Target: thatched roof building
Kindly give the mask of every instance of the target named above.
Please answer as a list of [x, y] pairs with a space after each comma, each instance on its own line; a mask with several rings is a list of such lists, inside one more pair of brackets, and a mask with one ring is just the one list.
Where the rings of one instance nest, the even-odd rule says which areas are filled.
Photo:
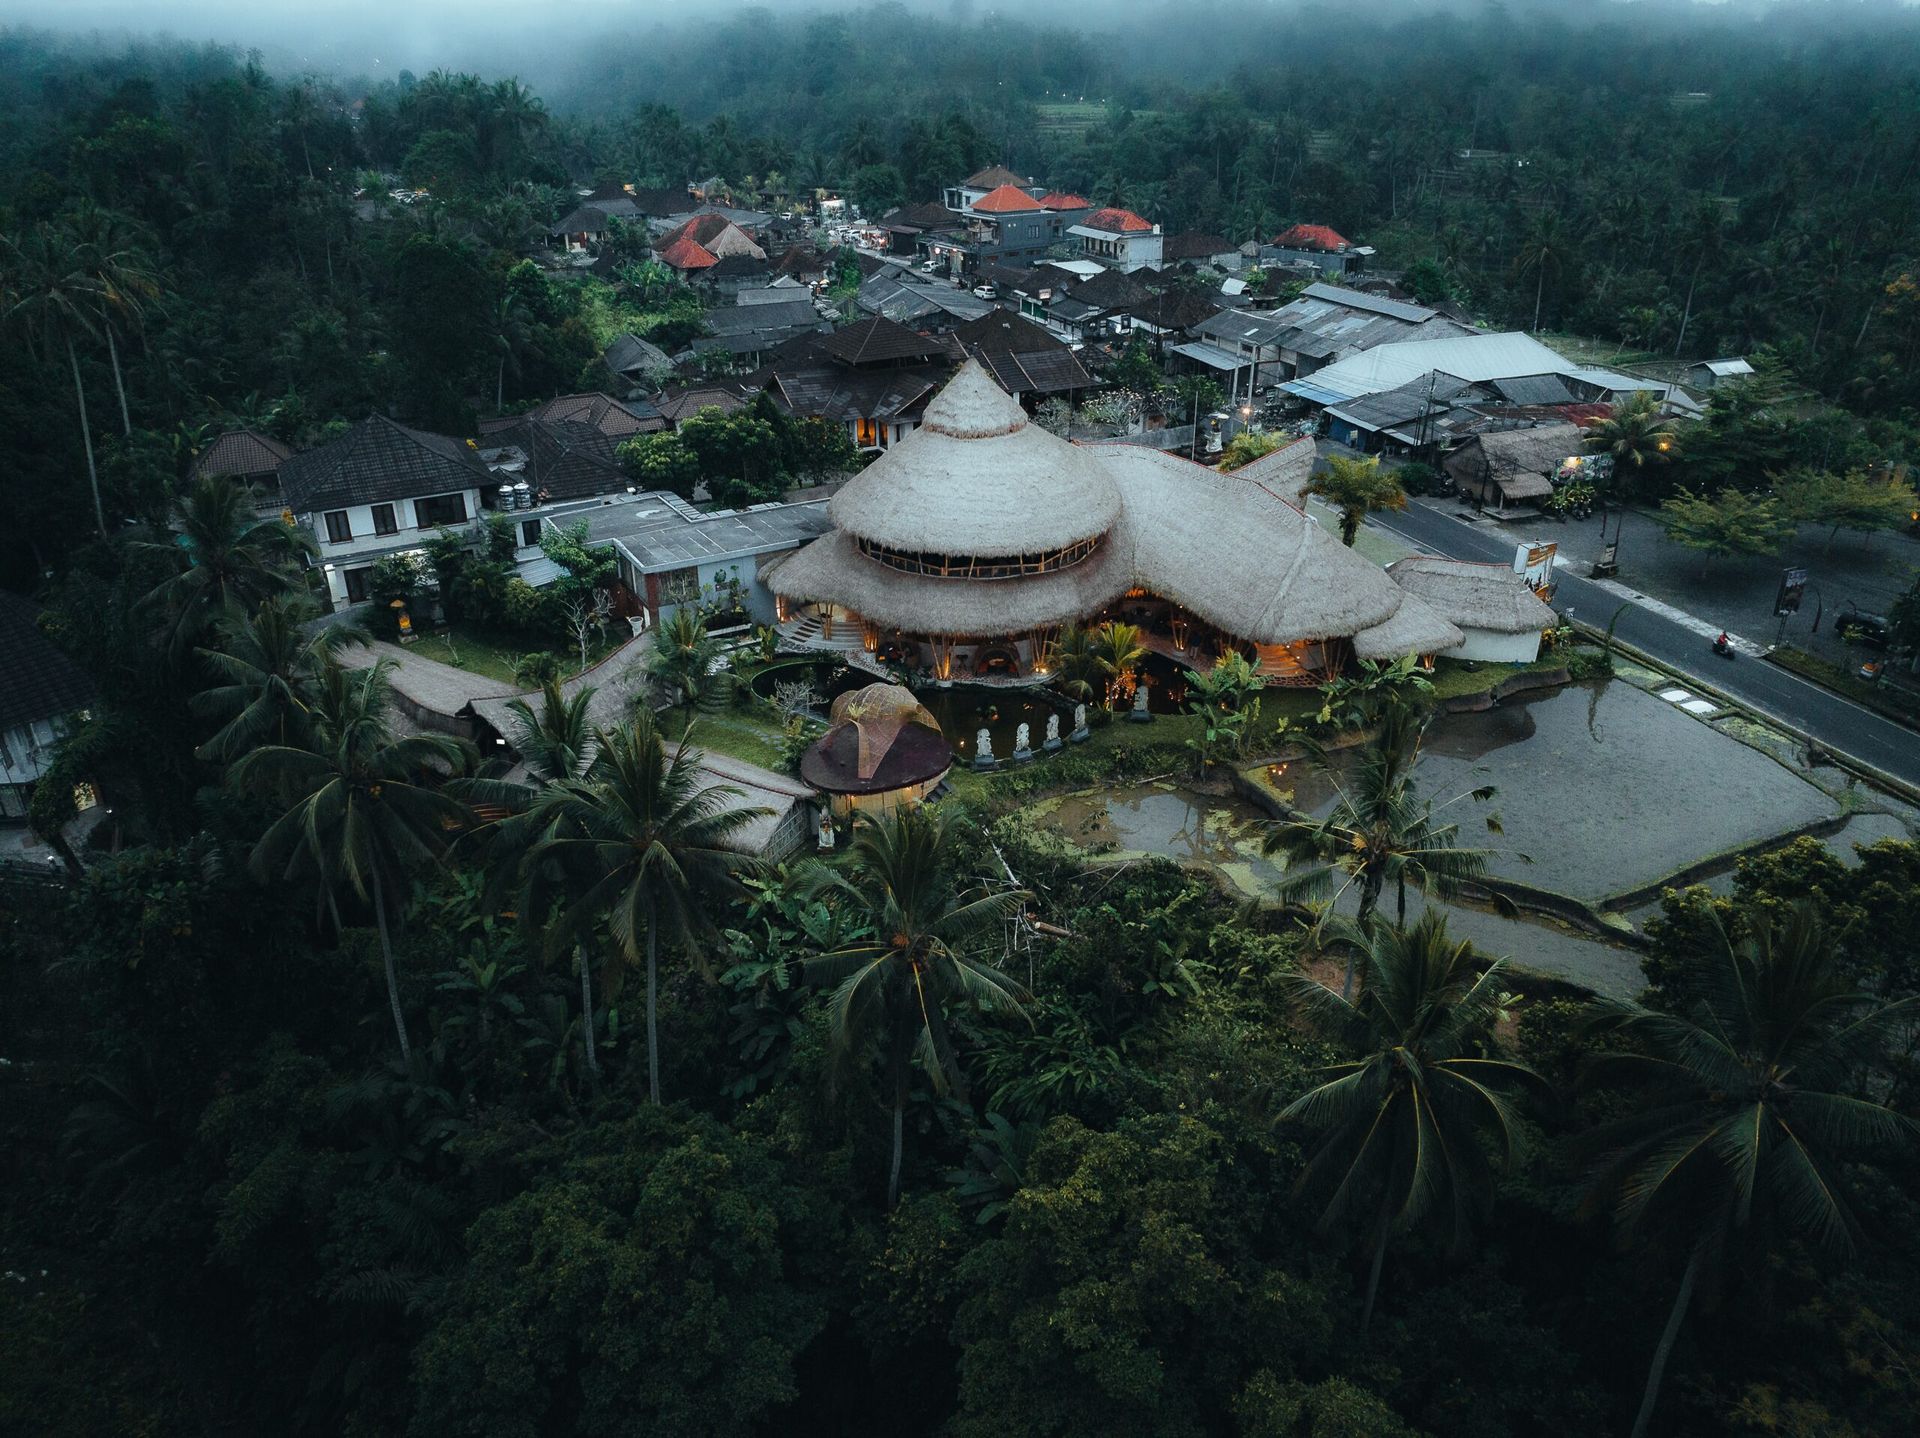
[[[785, 560], [769, 580], [784, 606], [823, 605], [828, 615], [916, 635], [986, 639], [1033, 635], [1092, 617], [1117, 601], [1145, 596], [1173, 606], [1177, 652], [1195, 621], [1234, 641], [1265, 647], [1312, 646], [1347, 639], [1363, 658], [1432, 651], [1459, 643], [1460, 631], [1306, 516], [1290, 499], [1266, 484], [1140, 446], [1074, 446], [1034, 425], [977, 362], [969, 362], [928, 407], [924, 424], [845, 485], [828, 508], [836, 529]], [[1044, 668], [1044, 640], [1016, 661]], [[1313, 665], [1335, 662], [1316, 649]]]
[[1583, 431], [1573, 424], [1560, 422], [1475, 435], [1447, 456], [1443, 466], [1463, 489], [1478, 496], [1483, 502], [1503, 505], [1511, 501], [1543, 499], [1553, 493], [1552, 477], [1568, 457], [1582, 452]]
[[952, 751], [936, 720], [906, 688], [888, 683], [875, 683], [835, 698], [830, 709], [832, 728], [802, 754], [801, 775], [811, 786], [833, 797], [835, 811], [845, 813], [849, 808], [883, 808], [922, 797], [945, 776], [952, 763]]
[[1542, 633], [1557, 623], [1556, 613], [1519, 573], [1507, 566], [1427, 556], [1410, 556], [1394, 562], [1387, 570], [1397, 584], [1461, 630], [1461, 642], [1437, 651], [1463, 658], [1525, 663], [1537, 657]]

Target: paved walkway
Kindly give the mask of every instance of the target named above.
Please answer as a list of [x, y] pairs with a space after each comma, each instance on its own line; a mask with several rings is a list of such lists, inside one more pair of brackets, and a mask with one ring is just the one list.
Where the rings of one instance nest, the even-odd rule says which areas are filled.
[[[379, 641], [348, 651], [344, 662], [363, 668], [383, 658], [393, 660], [393, 689], [418, 705], [451, 719], [470, 703], [474, 712], [499, 732], [511, 732], [507, 703], [523, 694], [513, 686], [420, 656], [396, 644]], [[741, 789], [741, 805], [768, 810], [738, 835], [741, 849], [759, 853], [772, 840], [796, 804], [811, 802], [815, 793], [806, 783], [730, 756], [702, 750], [701, 771], [713, 784]], [[611, 727], [625, 719], [635, 698], [647, 693], [645, 662], [653, 643], [650, 633], [637, 637], [587, 671], [562, 683], [562, 694], [570, 699], [588, 684], [595, 690], [587, 711], [596, 727]], [[669, 753], [677, 753], [678, 745], [668, 742]]]

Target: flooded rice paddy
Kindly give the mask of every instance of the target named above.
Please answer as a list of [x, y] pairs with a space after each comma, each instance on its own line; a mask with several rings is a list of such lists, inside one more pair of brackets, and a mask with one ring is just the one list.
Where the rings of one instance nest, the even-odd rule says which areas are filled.
[[[1489, 805], [1463, 799], [1447, 812], [1462, 823], [1462, 843], [1493, 847], [1493, 873], [1600, 906], [1607, 897], [1653, 883], [1708, 857], [1736, 852], [1840, 813], [1836, 800], [1766, 756], [1638, 689], [1616, 681], [1518, 699], [1484, 713], [1444, 716], [1433, 724], [1420, 770], [1421, 792], [1439, 802], [1488, 783], [1500, 791]], [[1034, 806], [1033, 819], [1105, 861], [1160, 857], [1213, 870], [1249, 899], [1270, 898], [1285, 861], [1260, 852], [1266, 813], [1251, 802], [1165, 782], [1057, 796]], [[1641, 987], [1638, 950], [1540, 917], [1509, 918], [1471, 905], [1446, 903], [1450, 929], [1484, 951], [1608, 994], [1631, 997]], [[1331, 782], [1296, 763], [1269, 772], [1273, 789], [1296, 810], [1324, 815], [1335, 798]], [[1908, 833], [1893, 815], [1858, 814], [1827, 842], [1851, 860], [1853, 844]], [[1482, 820], [1489, 809], [1500, 813], [1504, 835], [1488, 834]], [[1621, 916], [1635, 925], [1659, 909], [1656, 901]], [[1409, 919], [1424, 906], [1419, 894], [1409, 893]]]

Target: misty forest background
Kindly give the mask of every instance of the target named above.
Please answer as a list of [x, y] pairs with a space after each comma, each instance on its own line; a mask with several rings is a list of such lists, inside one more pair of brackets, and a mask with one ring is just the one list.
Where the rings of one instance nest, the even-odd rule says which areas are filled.
[[[601, 385], [597, 354], [631, 298], [524, 262], [579, 183], [671, 185], [717, 173], [747, 197], [841, 186], [870, 206], [920, 198], [992, 161], [1183, 228], [1252, 239], [1299, 221], [1329, 224], [1500, 326], [1542, 326], [1666, 354], [1767, 353], [1771, 378], [1825, 404], [1749, 415], [1714, 460], [1750, 482], [1817, 443], [1823, 468], [1913, 457], [1920, 444], [1920, 28], [1895, 7], [1608, 11], [1592, 24], [1524, 5], [1391, 19], [1316, 8], [1184, 11], [1075, 32], [957, 8], [940, 18], [885, 6], [539, 39], [543, 81], [425, 71], [381, 80], [285, 73], [235, 48], [0, 35], [0, 227], [38, 284], [80, 254], [138, 255], [108, 311], [31, 310], [0, 347], [0, 576], [39, 595], [101, 689], [88, 760], [111, 778], [130, 847], [60, 901], [0, 889], [0, 1054], [13, 1069], [0, 1119], [0, 1432], [80, 1434], [831, 1433], [1493, 1438], [1626, 1431], [1677, 1283], [1689, 1208], [1651, 1234], [1612, 1227], [1592, 1176], [1593, 1137], [1635, 1104], [1581, 1079], [1596, 1042], [1551, 992], [1485, 1019], [1552, 1087], [1524, 1110], [1495, 1207], [1395, 1238], [1373, 1327], [1361, 1337], [1366, 1250], [1299, 1183], [1312, 1135], [1275, 1117], [1319, 1079], [1334, 1049], [1301, 1027], [1287, 982], [1298, 942], [1171, 867], [1142, 868], [1117, 887], [1004, 820], [992, 832], [1073, 937], [1040, 956], [1030, 1023], [957, 1020], [968, 1098], [913, 1082], [902, 1202], [886, 1206], [887, 1107], [838, 1061], [796, 959], [861, 930], [857, 905], [823, 906], [785, 873], [721, 912], [707, 970], [670, 951], [661, 1005], [665, 1107], [648, 1105], [634, 976], [609, 959], [590, 1073], [568, 963], [505, 912], [484, 853], [420, 866], [396, 926], [400, 990], [420, 1043], [414, 1071], [393, 1062], [379, 949], [363, 902], [324, 917], [312, 888], [256, 883], [246, 858], [274, 815], [208, 748], [209, 649], [154, 643], [150, 592], [179, 578], [172, 546], [127, 544], [120, 522], [162, 520], [200, 445], [237, 422], [304, 444], [376, 409], [461, 434], [488, 408]], [[1920, 1400], [1920, 1278], [1910, 1139], [1847, 1169], [1859, 1261], [1834, 1263], [1796, 1227], [1786, 1181], [1727, 1222], [1674, 1355], [1655, 1430], [1720, 1435], [1903, 1435]], [[1805, 848], [1742, 873], [1741, 904], [1820, 903], [1849, 982], [1894, 999], [1918, 989], [1913, 845], [1845, 874]], [[1678, 1012], [1709, 986], [1712, 898], [1675, 899], [1648, 965], [1654, 1004]], [[436, 202], [357, 219], [350, 196], [384, 172], [430, 187]], [[1896, 1108], [1914, 1109], [1912, 1059], [1872, 1047], [1849, 1059]], [[998, 862], [969, 827], [944, 861], [956, 884]], [[98, 540], [77, 394], [84, 395], [112, 542]], [[698, 306], [666, 298], [652, 322], [697, 331]], [[1460, 163], [1464, 148], [1524, 157], [1525, 165]]]

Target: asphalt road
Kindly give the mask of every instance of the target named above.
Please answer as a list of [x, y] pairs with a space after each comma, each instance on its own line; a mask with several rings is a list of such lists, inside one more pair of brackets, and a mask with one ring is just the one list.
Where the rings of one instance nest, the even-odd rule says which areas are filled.
[[[1680, 620], [1630, 601], [1615, 627], [1615, 636], [1668, 664], [1815, 738], [1822, 745], [1920, 787], [1920, 735], [1751, 654], [1728, 661], [1711, 653], [1710, 638]], [[1404, 511], [1372, 518], [1370, 522], [1432, 552], [1459, 559], [1511, 563], [1516, 540], [1494, 526], [1455, 519], [1451, 510], [1414, 502]], [[1573, 608], [1580, 620], [1604, 627], [1624, 601], [1620, 596], [1564, 568], [1557, 568], [1555, 604], [1563, 612]], [[1552, 541], [1551, 525], [1541, 531], [1540, 538]]]

